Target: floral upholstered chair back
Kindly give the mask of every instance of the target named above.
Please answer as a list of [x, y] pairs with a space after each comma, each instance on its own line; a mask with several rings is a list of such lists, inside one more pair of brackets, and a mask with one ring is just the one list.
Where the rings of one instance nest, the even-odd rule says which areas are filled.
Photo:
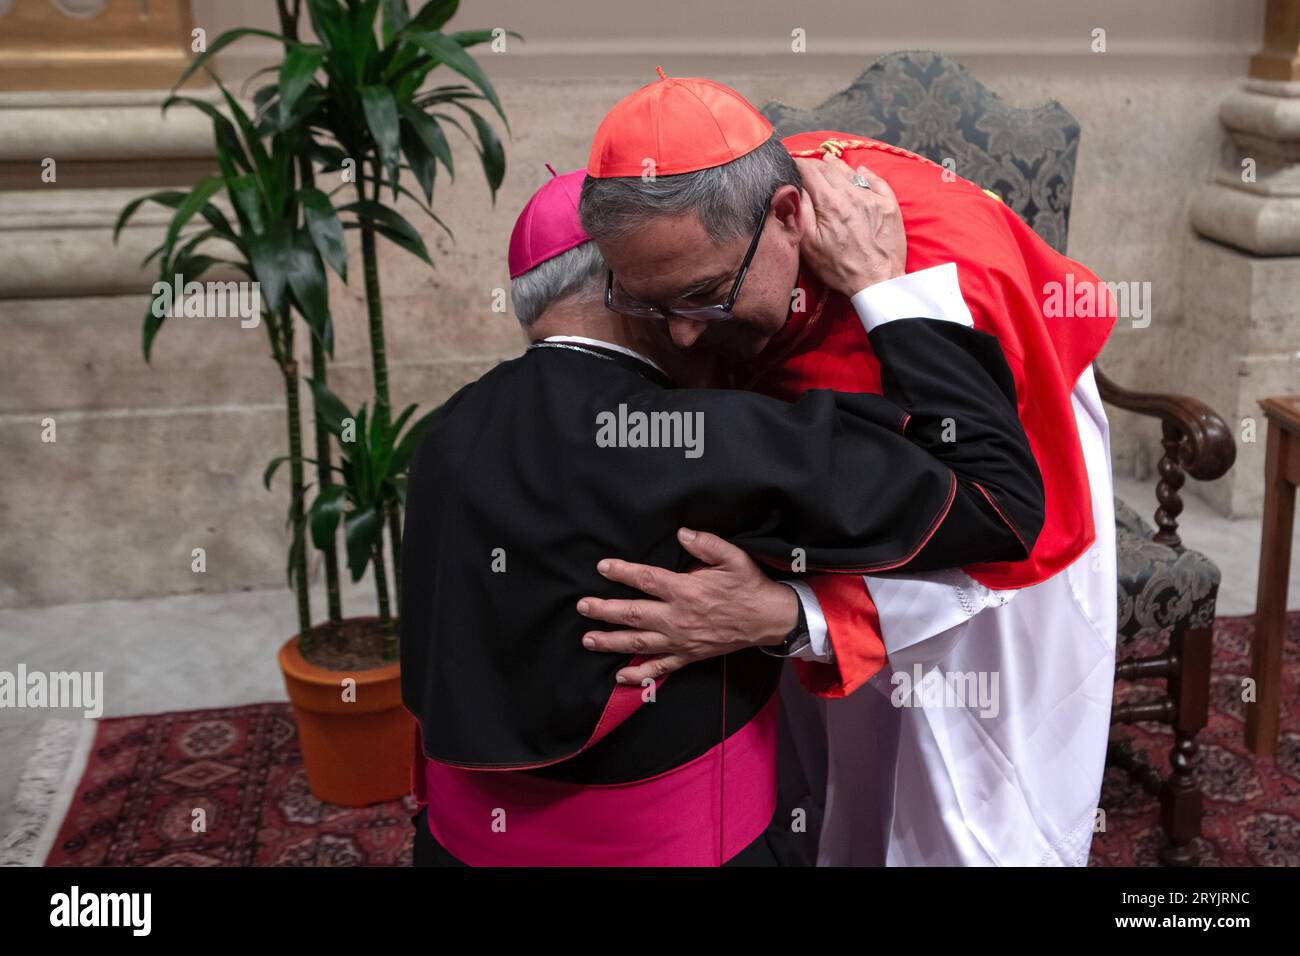
[[[1030, 108], [1011, 107], [955, 61], [934, 52], [912, 51], [887, 54], [870, 65], [848, 88], [808, 111], [770, 102], [761, 111], [783, 136], [811, 130], [832, 130], [871, 137], [921, 155], [992, 192], [1014, 209], [1045, 241], [1062, 253], [1066, 252], [1072, 188], [1080, 134], [1079, 123], [1055, 100]], [[1156, 640], [1173, 629], [1208, 628], [1213, 621], [1220, 570], [1201, 553], [1157, 541], [1155, 530], [1121, 500], [1116, 499], [1118, 569], [1119, 635], [1124, 642]], [[1234, 455], [1230, 445], [1221, 468], [1205, 475], [1214, 478], [1228, 469]], [[1105, 398], [1109, 383], [1098, 374]], [[1181, 472], [1172, 492], [1182, 484]]]
[[932, 51], [910, 51], [887, 54], [870, 65], [848, 88], [808, 111], [773, 102], [761, 109], [782, 137], [800, 132], [825, 129], [863, 135], [915, 152], [992, 192], [1013, 208], [1046, 242], [1063, 254], [1066, 250], [1071, 199], [1080, 128], [1073, 116], [1054, 100], [1032, 108], [1011, 107], [955, 61]]

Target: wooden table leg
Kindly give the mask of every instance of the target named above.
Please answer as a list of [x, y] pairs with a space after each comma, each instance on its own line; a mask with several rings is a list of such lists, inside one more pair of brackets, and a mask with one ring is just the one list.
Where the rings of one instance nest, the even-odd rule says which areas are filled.
[[1255, 754], [1270, 755], [1275, 753], [1278, 739], [1281, 675], [1295, 498], [1295, 487], [1288, 478], [1292, 459], [1295, 455], [1295, 441], [1275, 422], [1270, 419], [1267, 439], [1265, 473], [1265, 495], [1251, 673], [1256, 682], [1257, 700], [1246, 706], [1245, 743]]

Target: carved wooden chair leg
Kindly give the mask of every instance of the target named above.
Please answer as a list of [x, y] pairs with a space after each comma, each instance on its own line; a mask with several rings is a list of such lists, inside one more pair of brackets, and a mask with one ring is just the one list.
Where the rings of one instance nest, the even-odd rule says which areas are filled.
[[1201, 833], [1202, 795], [1196, 776], [1199, 749], [1195, 737], [1207, 724], [1211, 645], [1211, 628], [1195, 628], [1172, 636], [1170, 650], [1174, 660], [1173, 674], [1169, 684], [1169, 694], [1175, 705], [1174, 726], [1175, 740], [1169, 754], [1173, 772], [1164, 782], [1160, 792], [1162, 826], [1167, 842], [1160, 852], [1160, 860], [1169, 866], [1195, 866], [1198, 861], [1190, 844]]
[[1108, 742], [1107, 765], [1116, 767], [1124, 771], [1129, 781], [1138, 785], [1151, 795], [1159, 795], [1163, 786], [1163, 780], [1158, 770], [1143, 756], [1133, 749], [1131, 737], [1116, 728], [1112, 727]]

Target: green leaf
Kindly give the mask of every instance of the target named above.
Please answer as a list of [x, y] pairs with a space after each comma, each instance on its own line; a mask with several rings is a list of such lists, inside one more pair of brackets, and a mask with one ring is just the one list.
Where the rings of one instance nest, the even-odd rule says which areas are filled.
[[[459, 31], [449, 34], [450, 38], [464, 48], [491, 41], [496, 38], [495, 29], [482, 30]], [[523, 36], [516, 32], [507, 30], [504, 34], [524, 42]]]
[[332, 332], [329, 313], [327, 283], [323, 265], [310, 236], [306, 232], [298, 231], [293, 234], [291, 242], [285, 253], [286, 277], [294, 298], [313, 333], [321, 343], [327, 354], [332, 354]]
[[[142, 346], [144, 358], [148, 365], [151, 361], [151, 354], [153, 341], [166, 317], [165, 313], [160, 310], [155, 310], [154, 305], [156, 301], [156, 297], [151, 300], [149, 309], [147, 310], [142, 332]], [[171, 292], [163, 293], [170, 297]]]
[[503, 181], [505, 172], [505, 156], [503, 147], [495, 132], [483, 118], [469, 108], [456, 104], [471, 118], [481, 144], [480, 160], [495, 203], [497, 191]]
[[275, 108], [269, 109], [260, 115], [255, 124], [260, 135], [264, 138], [280, 133], [296, 137], [301, 133], [305, 133], [320, 113], [321, 106], [327, 98], [322, 89], [314, 81], [295, 104], [292, 113], [286, 117], [282, 116], [276, 103]]
[[[167, 287], [161, 293], [154, 293], [151, 288], [150, 303], [142, 330], [142, 349], [146, 363], [150, 363], [153, 343], [156, 336], [167, 316], [167, 312], [173, 305], [175, 288], [172, 284], [173, 277], [164, 273], [165, 278], [160, 277], [159, 281]], [[195, 281], [215, 264], [226, 264], [242, 268], [240, 264], [204, 255], [196, 255], [183, 257], [179, 256], [173, 267], [181, 276], [181, 283]]]
[[153, 193], [132, 200], [124, 207], [118, 218], [113, 231], [113, 240], [116, 245], [121, 230], [142, 204], [152, 201], [172, 209], [177, 208], [187, 195], [185, 192], [176, 190], [167, 190]]
[[263, 480], [264, 487], [269, 491], [271, 490], [271, 482], [274, 475], [280, 465], [287, 461], [291, 460], [292, 456], [288, 455], [283, 455], [272, 459], [264, 471]]
[[225, 184], [220, 176], [208, 176], [201, 179], [176, 209], [168, 228], [162, 253], [164, 263], [169, 261], [173, 246], [182, 228], [208, 201]]
[[372, 38], [375, 31], [375, 20], [381, 5], [381, 0], [347, 0], [347, 6], [351, 13], [350, 24], [355, 32], [370, 34]]
[[455, 117], [449, 114], [437, 112], [431, 112], [430, 115], [438, 120], [444, 121], [454, 126], [473, 144], [474, 138], [462, 123]]
[[417, 239], [413, 240], [405, 233], [383, 225], [375, 224], [375, 232], [419, 258], [432, 267], [432, 261], [422, 240]]
[[436, 119], [409, 103], [403, 105], [400, 110], [401, 116], [431, 153], [440, 160], [454, 180], [454, 172], [450, 147], [446, 137]]
[[343, 22], [344, 12], [338, 0], [308, 0], [309, 15], [315, 32], [325, 43], [328, 48], [341, 50], [345, 47], [345, 38], [343, 30]]
[[250, 171], [252, 166], [232, 123], [213, 103], [199, 98], [181, 95], [172, 95], [161, 106], [164, 113], [175, 103], [184, 103], [198, 109], [210, 118], [213, 124], [219, 157], [228, 159], [245, 171]]
[[351, 573], [353, 582], [359, 581], [364, 574], [379, 538], [383, 524], [380, 509], [372, 507], [361, 511], [356, 511], [347, 515], [345, 521], [345, 536], [348, 566]]
[[276, 216], [280, 211], [268, 188], [274, 176], [269, 159], [262, 145], [259, 134], [253, 126], [246, 113], [236, 100], [214, 76], [214, 81], [220, 90], [230, 111], [236, 122], [242, 135], [244, 143], [252, 160], [253, 169], [256, 175], [256, 181], [271, 213]]
[[347, 248], [342, 224], [329, 199], [324, 193], [313, 187], [307, 187], [301, 193], [305, 221], [312, 240], [324, 261], [346, 282]]
[[429, 0], [410, 21], [407, 27], [407, 31], [438, 30], [450, 20], [457, 10], [459, 0]]
[[375, 422], [371, 440], [370, 471], [375, 486], [374, 491], [376, 502], [386, 501], [388, 495], [391, 491], [391, 484], [389, 480], [389, 470], [393, 449], [391, 442], [391, 427], [383, 419], [382, 406], [376, 408]]
[[437, 104], [461, 101], [479, 101], [486, 102], [486, 98], [481, 94], [473, 91], [468, 87], [461, 84], [434, 87], [412, 98], [412, 103], [423, 110], [427, 107]]
[[188, 255], [174, 264], [174, 268], [183, 275], [188, 282], [200, 277], [213, 266], [219, 264], [237, 265], [226, 260], [202, 254]]
[[311, 84], [313, 76], [323, 60], [325, 52], [323, 47], [302, 45], [290, 48], [281, 66], [279, 81], [280, 98], [279, 103], [279, 114], [282, 127], [286, 124], [292, 116], [294, 107], [301, 96]]
[[385, 75], [385, 81], [393, 88], [395, 99], [400, 103], [411, 102], [428, 75], [439, 63], [414, 45], [404, 45], [399, 48], [404, 54], [390, 65], [391, 73]]
[[290, 235], [281, 223], [275, 223], [268, 232], [248, 238], [250, 261], [260, 285], [261, 294], [269, 312], [280, 312], [284, 302], [284, 291], [288, 283]]
[[296, 45], [295, 41], [274, 32], [259, 29], [247, 28], [240, 28], [223, 33], [203, 52], [190, 63], [173, 86], [173, 90], [180, 87], [196, 70], [202, 66], [214, 55], [228, 45], [246, 36], [254, 35], [272, 39], [290, 47]]
[[379, 51], [376, 35], [376, 17], [379, 7], [379, 0], [346, 0], [345, 7], [346, 13], [344, 31], [354, 81], [353, 86], [359, 86], [374, 82], [380, 74], [377, 64]]
[[234, 178], [228, 182], [228, 188], [233, 204], [246, 231], [256, 236], [265, 232], [265, 223], [262, 207], [262, 196], [257, 186], [255, 177], [251, 174]]
[[368, 127], [376, 143], [381, 161], [388, 170], [390, 179], [395, 182], [398, 176], [398, 167], [400, 160], [399, 118], [396, 104], [391, 91], [384, 86], [363, 86], [359, 90]]
[[[158, 245], [151, 250], [145, 258], [141, 260], [140, 269], [143, 270], [146, 266], [161, 254], [165, 246], [165, 242]], [[160, 272], [165, 275], [167, 270], [164, 266], [160, 268]]]
[[321, 492], [312, 503], [308, 516], [313, 544], [318, 549], [325, 550], [333, 543], [340, 519], [347, 506], [347, 489], [342, 485], [330, 485]]
[[424, 243], [418, 232], [405, 218], [390, 208], [372, 200], [359, 200], [339, 208], [338, 212], [353, 212], [362, 220], [367, 220], [373, 223], [376, 231], [418, 257], [430, 265], [433, 265]]
[[394, 35], [407, 26], [410, 16], [407, 0], [384, 0], [383, 7], [383, 37], [386, 46], [390, 44]]
[[354, 501], [361, 507], [369, 507], [379, 504], [375, 491], [373, 470], [370, 456], [371, 452], [371, 445], [368, 433], [366, 407], [364, 402], [355, 415], [355, 440], [352, 446], [354, 452], [346, 461], [349, 467], [349, 478], [346, 483], [350, 489]]
[[472, 57], [464, 51], [458, 43], [441, 33], [414, 32], [407, 34], [409, 40], [417, 45], [437, 61], [466, 77], [478, 88], [493, 106], [509, 130], [509, 125], [494, 88], [482, 69]]
[[321, 163], [323, 172], [337, 171], [342, 168], [343, 161], [347, 158], [347, 154], [341, 149], [335, 146], [319, 142], [313, 139], [308, 147], [308, 151], [312, 158]]
[[382, 69], [380, 75], [383, 83], [393, 91], [395, 99], [400, 103], [409, 100], [415, 88], [408, 86], [408, 79], [413, 76], [425, 74], [434, 67], [429, 57], [415, 46], [401, 42], [393, 38], [381, 55]]
[[[264, 111], [270, 102], [274, 100], [279, 94], [279, 82], [267, 84], [255, 91], [252, 97], [252, 101], [257, 112]], [[262, 69], [256, 72], [264, 73], [270, 70], [278, 70], [279, 68], [273, 65]], [[254, 78], [250, 77], [248, 83]]]
[[306, 381], [312, 392], [315, 417], [339, 442], [345, 458], [351, 457], [351, 444], [342, 441], [342, 435], [345, 419], [357, 420], [355, 416], [328, 386], [308, 377]]
[[[402, 195], [408, 197], [417, 208], [431, 218], [450, 238], [454, 238], [453, 233], [441, 218], [416, 194], [412, 192], [404, 186], [398, 185], [398, 192]], [[386, 186], [390, 182], [381, 176], [380, 181]], [[344, 228], [355, 228], [355, 224], [350, 224]]]
[[208, 203], [199, 212], [212, 227], [213, 231], [219, 236], [242, 250], [242, 240], [236, 233], [222, 211], [212, 203]]
[[436, 177], [437, 164], [433, 155], [413, 131], [411, 125], [403, 123], [401, 137], [403, 153], [424, 194], [427, 203], [431, 203]]
[[391, 434], [387, 436], [385, 440], [391, 443], [393, 437], [399, 434], [406, 422], [415, 411], [418, 406], [415, 404], [410, 404], [404, 408], [395, 421], [391, 425]]
[[439, 407], [427, 413], [416, 421], [401, 439], [395, 451], [389, 468], [393, 474], [399, 476], [406, 473], [420, 440], [433, 416], [439, 411]]
[[[164, 259], [160, 261], [160, 273], [164, 276], [168, 276], [178, 270], [173, 267], [178, 266], [181, 261], [190, 257], [196, 247], [205, 240], [216, 236], [216, 231], [209, 228], [184, 237], [185, 241], [175, 249], [170, 261]], [[154, 255], [163, 253], [165, 243], [156, 248], [142, 264], [142, 269]]]

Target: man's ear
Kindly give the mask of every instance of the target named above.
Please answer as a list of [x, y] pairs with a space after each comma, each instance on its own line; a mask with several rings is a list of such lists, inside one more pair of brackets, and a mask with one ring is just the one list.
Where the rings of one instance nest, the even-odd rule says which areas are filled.
[[770, 204], [775, 217], [785, 229], [793, 233], [793, 238], [800, 239], [808, 224], [803, 221], [801, 197], [801, 190], [793, 185], [787, 184], [779, 187], [774, 194]]

